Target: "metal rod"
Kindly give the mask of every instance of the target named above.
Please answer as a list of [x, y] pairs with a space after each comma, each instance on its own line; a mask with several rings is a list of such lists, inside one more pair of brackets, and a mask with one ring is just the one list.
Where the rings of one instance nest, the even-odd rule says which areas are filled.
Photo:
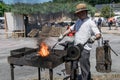
[[14, 68], [15, 68], [13, 64], [10, 64], [11, 72], [11, 80], [14, 80]]
[[50, 80], [53, 80], [53, 69], [49, 69]]
[[53, 46], [51, 49], [51, 50], [53, 53], [54, 55], [55, 53], [54, 48], [58, 43], [60, 41], [57, 41]]
[[56, 45], [57, 45], [59, 41], [57, 41], [53, 46], [51, 50], [53, 50]]
[[38, 67], [38, 80], [41, 80], [41, 76], [40, 67]]
[[119, 55], [112, 49], [110, 45], [109, 44], [109, 49], [110, 47], [111, 51], [113, 51], [113, 53], [117, 56]]

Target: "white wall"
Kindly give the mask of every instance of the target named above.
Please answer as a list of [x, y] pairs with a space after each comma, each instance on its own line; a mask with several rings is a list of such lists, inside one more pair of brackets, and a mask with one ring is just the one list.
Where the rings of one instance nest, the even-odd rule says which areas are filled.
[[8, 13], [5, 13], [7, 24], [8, 31], [20, 30], [24, 30], [24, 23], [23, 16], [19, 14], [14, 14], [10, 12], [6, 12]]

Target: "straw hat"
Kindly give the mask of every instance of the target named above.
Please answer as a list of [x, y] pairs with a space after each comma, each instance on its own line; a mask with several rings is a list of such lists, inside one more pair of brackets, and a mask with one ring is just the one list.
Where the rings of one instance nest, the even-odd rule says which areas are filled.
[[77, 13], [81, 11], [88, 11], [87, 7], [85, 3], [81, 3], [76, 6], [76, 10], [75, 13]]

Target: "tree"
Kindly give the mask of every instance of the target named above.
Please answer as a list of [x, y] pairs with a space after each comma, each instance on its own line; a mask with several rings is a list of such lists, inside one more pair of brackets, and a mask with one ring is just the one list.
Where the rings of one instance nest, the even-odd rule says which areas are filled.
[[[80, 3], [79, 1], [77, 2], [73, 2], [67, 3], [69, 2], [65, 3], [60, 3], [48, 2], [40, 4], [27, 4], [19, 3], [12, 5], [12, 10], [11, 11], [15, 13], [24, 14], [32, 14], [37, 13], [46, 14], [53, 13], [62, 12], [64, 15], [64, 12], [71, 13], [73, 13], [74, 15], [74, 13], [76, 9], [75, 10], [76, 5]], [[88, 9], [91, 11], [89, 12], [92, 16], [95, 12], [95, 8], [92, 6], [88, 4], [87, 3]]]
[[102, 16], [106, 18], [108, 18], [114, 16], [113, 10], [110, 6], [106, 5], [108, 6], [104, 6], [101, 10], [101, 16]]
[[11, 9], [10, 5], [7, 5], [2, 2], [0, 4], [0, 16], [4, 16], [4, 12], [8, 11], [12, 10]]
[[93, 17], [96, 11], [96, 8], [88, 4], [87, 6], [90, 11], [89, 10], [89, 14]]
[[4, 3], [0, 3], [0, 16], [3, 16], [5, 9], [5, 4]]

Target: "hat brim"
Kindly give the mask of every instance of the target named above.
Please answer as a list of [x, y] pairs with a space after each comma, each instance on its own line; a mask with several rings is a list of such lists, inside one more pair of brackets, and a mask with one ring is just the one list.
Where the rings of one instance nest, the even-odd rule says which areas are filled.
[[90, 11], [87, 9], [78, 9], [80, 10], [76, 10], [75, 13], [75, 14], [82, 11]]

